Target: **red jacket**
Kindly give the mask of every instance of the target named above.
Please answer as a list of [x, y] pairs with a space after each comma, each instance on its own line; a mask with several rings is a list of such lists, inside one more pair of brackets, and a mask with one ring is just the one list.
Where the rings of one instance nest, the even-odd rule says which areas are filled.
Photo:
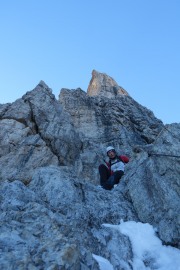
[[128, 163], [129, 162], [129, 158], [126, 156], [122, 155], [118, 157], [125, 163]]

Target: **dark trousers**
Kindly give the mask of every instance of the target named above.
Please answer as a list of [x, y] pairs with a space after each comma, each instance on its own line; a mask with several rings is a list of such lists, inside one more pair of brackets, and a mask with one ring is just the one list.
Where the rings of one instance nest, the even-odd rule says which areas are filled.
[[111, 174], [107, 167], [103, 164], [102, 163], [99, 167], [100, 181], [101, 186], [105, 189], [110, 190], [112, 189], [115, 184], [118, 184], [120, 180], [124, 173], [123, 171], [117, 171], [112, 174], [114, 175], [111, 175]]

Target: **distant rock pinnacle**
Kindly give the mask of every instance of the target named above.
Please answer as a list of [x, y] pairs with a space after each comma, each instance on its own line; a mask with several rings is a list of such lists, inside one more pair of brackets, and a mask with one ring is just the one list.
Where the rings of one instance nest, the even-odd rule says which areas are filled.
[[87, 94], [90, 96], [102, 96], [110, 98], [113, 98], [117, 96], [118, 95], [129, 95], [126, 90], [119, 86], [114, 79], [104, 73], [96, 72], [98, 71], [94, 70], [92, 72], [92, 77], [88, 87]]

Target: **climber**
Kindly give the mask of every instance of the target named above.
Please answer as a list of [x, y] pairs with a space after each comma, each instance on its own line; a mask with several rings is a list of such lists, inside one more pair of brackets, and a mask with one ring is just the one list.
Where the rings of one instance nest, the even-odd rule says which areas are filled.
[[105, 164], [101, 164], [99, 167], [100, 181], [101, 186], [105, 189], [107, 190], [111, 190], [114, 186], [114, 185], [118, 184], [120, 180], [124, 173], [124, 167], [125, 167], [124, 163], [128, 163], [129, 162], [129, 158], [126, 156], [120, 155], [122, 156], [118, 156], [116, 152], [114, 147], [110, 146], [108, 146], [106, 150], [107, 155], [109, 158], [109, 162], [106, 162], [105, 160]]

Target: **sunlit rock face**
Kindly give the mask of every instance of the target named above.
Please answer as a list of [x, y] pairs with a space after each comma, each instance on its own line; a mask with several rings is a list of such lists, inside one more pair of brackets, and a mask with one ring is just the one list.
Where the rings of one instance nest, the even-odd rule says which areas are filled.
[[118, 85], [114, 79], [107, 75], [108, 74], [98, 72], [95, 70], [93, 70], [92, 73], [92, 77], [88, 87], [87, 94], [90, 96], [101, 96], [111, 98], [117, 97], [115, 96], [119, 95], [128, 95], [127, 91]]
[[[150, 223], [157, 228], [158, 234], [165, 244], [178, 246], [179, 242], [180, 206], [179, 200], [180, 148], [180, 124], [164, 125], [161, 120], [157, 119], [151, 111], [138, 103], [108, 75], [93, 70], [87, 93], [79, 88], [74, 90], [62, 89], [57, 101], [51, 90], [42, 80], [34, 90], [28, 92], [21, 98], [12, 103], [0, 104], [0, 203], [1, 207], [0, 216], [0, 261], [1, 269], [73, 269], [78, 270], [99, 269], [97, 263], [93, 258], [92, 254], [96, 254], [108, 259], [115, 269], [132, 269], [129, 262], [133, 259], [132, 248], [127, 237], [109, 228], [102, 227], [102, 223], [119, 224], [121, 218], [125, 221], [131, 220]], [[102, 190], [99, 185], [98, 165], [107, 157], [105, 151], [107, 145], [113, 145], [119, 154], [124, 154], [130, 157], [130, 161], [126, 166], [125, 173], [119, 185], [111, 191]]]

